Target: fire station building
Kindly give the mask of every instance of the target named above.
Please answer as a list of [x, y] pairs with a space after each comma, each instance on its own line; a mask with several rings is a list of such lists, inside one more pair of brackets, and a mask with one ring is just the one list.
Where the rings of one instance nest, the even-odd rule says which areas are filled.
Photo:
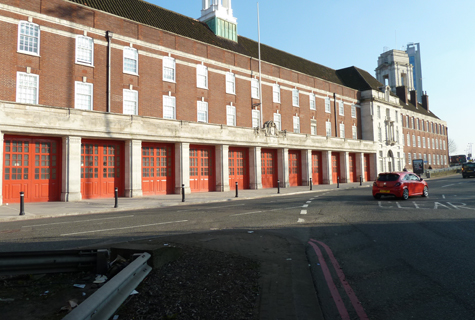
[[257, 42], [237, 35], [236, 22], [229, 1], [204, 1], [200, 19], [196, 20], [139, 0], [102, 1], [98, 0], [0, 0], [0, 48], [2, 60], [0, 68], [0, 204], [18, 202], [20, 190], [24, 192], [26, 202], [57, 201], [77, 201], [83, 199], [113, 197], [117, 187], [120, 196], [131, 197], [179, 193], [183, 184], [187, 193], [231, 190], [237, 184], [240, 189], [255, 189], [285, 187], [314, 184], [330, 184], [374, 180], [377, 174], [378, 142], [362, 138], [361, 92], [348, 84], [345, 74], [265, 45], [261, 45], [261, 64]]

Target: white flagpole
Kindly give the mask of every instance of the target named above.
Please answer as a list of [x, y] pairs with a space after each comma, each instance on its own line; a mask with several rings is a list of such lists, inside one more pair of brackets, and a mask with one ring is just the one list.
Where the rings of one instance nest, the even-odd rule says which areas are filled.
[[263, 125], [263, 100], [262, 85], [261, 81], [262, 77], [261, 68], [261, 59], [260, 40], [260, 30], [259, 11], [259, 4], [257, 1], [257, 6], [258, 26], [258, 43], [259, 73], [259, 82], [260, 112], [260, 126], [262, 129]]

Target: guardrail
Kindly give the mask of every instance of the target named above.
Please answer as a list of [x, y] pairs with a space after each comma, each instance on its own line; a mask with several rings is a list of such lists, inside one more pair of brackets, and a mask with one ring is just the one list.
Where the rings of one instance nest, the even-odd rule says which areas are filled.
[[147, 265], [147, 260], [152, 256], [148, 253], [142, 253], [131, 263], [119, 273], [107, 282], [99, 289], [76, 308], [63, 318], [63, 320], [109, 319], [118, 308], [138, 285], [150, 272], [153, 269]]
[[97, 250], [69, 250], [24, 252], [12, 252], [0, 253], [0, 275], [38, 274], [47, 273], [72, 272], [88, 269], [100, 274], [104, 274], [108, 268], [108, 258], [109, 252], [105, 249]]

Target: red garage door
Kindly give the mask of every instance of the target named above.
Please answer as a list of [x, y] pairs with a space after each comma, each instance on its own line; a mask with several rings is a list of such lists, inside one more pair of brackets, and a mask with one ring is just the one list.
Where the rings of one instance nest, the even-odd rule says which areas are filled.
[[4, 135], [3, 179], [3, 201], [6, 203], [14, 203], [20, 201], [20, 192], [24, 191], [24, 202], [33, 202], [59, 201], [61, 196], [61, 139], [44, 138], [23, 137]]
[[277, 151], [269, 149], [261, 149], [261, 166], [262, 188], [273, 188], [277, 187]]
[[114, 191], [117, 186], [120, 197], [124, 193], [124, 151], [123, 142], [109, 141], [83, 140], [81, 147], [81, 191], [83, 199], [114, 197]]
[[332, 181], [333, 183], [337, 183], [337, 180], [340, 175], [340, 155], [341, 154], [332, 152], [332, 157], [331, 155], [332, 161]]
[[321, 184], [323, 179], [321, 163], [322, 163], [322, 153], [318, 151], [313, 151], [312, 154], [312, 184], [315, 185]]
[[364, 175], [365, 181], [370, 181], [370, 156], [369, 154], [365, 154], [364, 157]]
[[238, 183], [238, 189], [249, 189], [249, 185], [248, 154], [248, 148], [239, 148], [229, 147], [229, 184], [231, 189], [234, 190], [236, 182]]
[[215, 191], [216, 187], [216, 183], [214, 162], [214, 153], [215, 147], [201, 146], [190, 146], [190, 187], [192, 192], [202, 192]]
[[300, 186], [302, 181], [301, 174], [301, 152], [298, 150], [289, 150], [288, 159], [289, 157], [289, 185], [292, 186]]
[[354, 153], [350, 153], [349, 156], [349, 182], [357, 182], [356, 169], [356, 154]]
[[174, 146], [170, 144], [163, 144], [143, 143], [142, 148], [142, 190], [144, 195], [167, 194], [171, 194], [175, 192], [174, 175]]

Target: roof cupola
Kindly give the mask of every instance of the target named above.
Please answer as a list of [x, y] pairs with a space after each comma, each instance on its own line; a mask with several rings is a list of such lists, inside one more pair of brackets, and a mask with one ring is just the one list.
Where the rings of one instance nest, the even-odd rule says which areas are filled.
[[202, 0], [203, 8], [201, 11], [201, 16], [199, 20], [207, 24], [214, 33], [218, 36], [237, 42], [237, 19], [233, 17], [233, 13], [231, 5], [231, 0]]

